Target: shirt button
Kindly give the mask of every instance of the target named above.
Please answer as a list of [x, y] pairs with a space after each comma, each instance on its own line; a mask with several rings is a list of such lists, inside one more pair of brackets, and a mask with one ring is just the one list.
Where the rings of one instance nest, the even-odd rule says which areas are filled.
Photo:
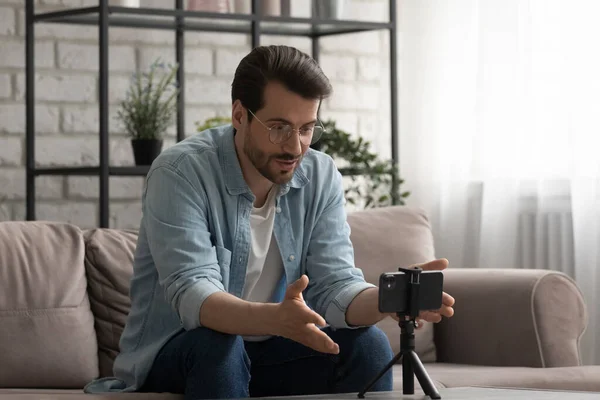
[[281, 211], [282, 211], [280, 207], [277, 207], [276, 210], [277, 213], [281, 213]]
[[240, 255], [239, 260], [240, 264], [242, 262], [242, 258]]
[[294, 261], [295, 260], [295, 256], [294, 255], [290, 255], [289, 258], [290, 261]]

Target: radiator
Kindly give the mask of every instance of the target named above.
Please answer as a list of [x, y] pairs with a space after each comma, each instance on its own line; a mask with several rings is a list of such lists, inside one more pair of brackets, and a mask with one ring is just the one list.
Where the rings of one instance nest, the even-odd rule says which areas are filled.
[[570, 211], [552, 210], [554, 211], [522, 211], [519, 216], [517, 243], [517, 267], [522, 268], [545, 269], [563, 272], [575, 279], [574, 239], [572, 215]]

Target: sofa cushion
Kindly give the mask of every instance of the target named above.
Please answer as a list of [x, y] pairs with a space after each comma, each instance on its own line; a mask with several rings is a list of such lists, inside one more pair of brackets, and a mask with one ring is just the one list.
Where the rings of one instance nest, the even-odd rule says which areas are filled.
[[[400, 267], [406, 267], [414, 264], [426, 262], [435, 259], [433, 238], [427, 216], [421, 209], [402, 206], [393, 206], [356, 211], [349, 213], [348, 220], [351, 230], [351, 238], [355, 253], [355, 265], [363, 271], [367, 281], [378, 286], [379, 276], [385, 272], [395, 272]], [[423, 362], [436, 362], [436, 351], [433, 334], [433, 324], [425, 323], [421, 328], [415, 331], [415, 350]], [[396, 321], [390, 318], [386, 318], [377, 324], [387, 335], [394, 352], [400, 351], [400, 330]]]
[[8, 221], [0, 223], [0, 280], [2, 287], [0, 293], [0, 387], [13, 387], [80, 388], [98, 375], [97, 345], [94, 330], [94, 322], [86, 290], [87, 283], [84, 268], [84, 245], [82, 233], [78, 228], [68, 224], [41, 221], [35, 222]]
[[443, 363], [425, 364], [425, 368], [432, 379], [446, 387], [485, 386], [498, 387], [511, 387], [554, 390], [589, 391], [600, 392], [600, 366], [582, 366], [547, 368], [521, 367], [501, 367]]
[[88, 276], [88, 288], [92, 311], [94, 313], [98, 346], [98, 352], [100, 376], [104, 377], [113, 375], [112, 369], [115, 358], [119, 351], [119, 341], [122, 334], [130, 307], [129, 288], [130, 281], [133, 271], [133, 259], [137, 238], [137, 232], [122, 230], [97, 228], [84, 232], [86, 247], [85, 266]]

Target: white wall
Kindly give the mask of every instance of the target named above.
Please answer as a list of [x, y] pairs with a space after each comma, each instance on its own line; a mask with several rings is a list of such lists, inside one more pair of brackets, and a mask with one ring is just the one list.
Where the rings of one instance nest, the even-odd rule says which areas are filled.
[[[36, 24], [36, 160], [40, 166], [63, 165], [93, 165], [98, 163], [98, 66], [97, 28], [90, 26]], [[341, 127], [373, 141], [373, 148], [385, 157], [390, 157], [389, 52], [389, 36], [387, 32], [370, 32], [322, 39], [321, 64], [334, 85], [335, 95], [323, 106], [323, 118], [334, 118]], [[0, 0], [0, 220], [22, 220], [25, 216], [25, 201], [24, 12], [22, 0]], [[194, 122], [219, 114], [228, 115], [230, 111], [230, 85], [235, 66], [250, 49], [249, 35], [235, 34], [186, 32], [186, 135], [194, 134]], [[174, 33], [170, 31], [116, 28], [109, 29], [110, 41], [110, 158], [113, 165], [132, 165], [133, 159], [128, 138], [115, 121], [116, 106], [127, 90], [128, 79], [135, 70], [146, 68], [157, 56], [174, 62]], [[37, 219], [68, 221], [84, 227], [96, 226], [98, 210], [98, 179], [94, 177], [36, 177]], [[135, 228], [139, 225], [142, 177], [110, 177], [110, 227]], [[388, 17], [387, 0], [349, 0], [345, 17], [366, 20], [385, 21]], [[96, 5], [98, 0], [36, 0], [37, 11], [69, 7]], [[262, 36], [262, 44], [290, 44], [310, 53], [310, 40], [302, 38]], [[142, 0], [142, 5], [167, 7], [175, 2], [163, 0]], [[309, 0], [293, 0], [295, 6], [308, 11]], [[175, 127], [169, 133], [170, 143], [174, 143]]]

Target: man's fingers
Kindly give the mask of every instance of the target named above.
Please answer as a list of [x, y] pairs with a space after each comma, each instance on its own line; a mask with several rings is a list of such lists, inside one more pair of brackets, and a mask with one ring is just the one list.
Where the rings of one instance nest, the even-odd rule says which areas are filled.
[[307, 323], [311, 323], [321, 327], [324, 327], [326, 324], [326, 322], [322, 316], [315, 312], [311, 310], [307, 307], [307, 313], [306, 317]]
[[309, 281], [307, 276], [306, 275], [302, 275], [302, 277], [297, 280], [290, 285], [287, 288], [285, 297], [289, 299], [294, 298], [301, 296], [301, 293], [305, 290], [307, 286]]
[[452, 307], [448, 306], [443, 306], [440, 310], [439, 312], [441, 315], [449, 318], [453, 316], [454, 314], [454, 310]]
[[448, 260], [444, 258], [440, 259], [438, 259], [425, 263], [413, 265], [412, 264], [411, 268], [418, 267], [426, 271], [443, 270], [447, 268], [449, 264]]
[[315, 350], [325, 353], [334, 354], [339, 354], [339, 346], [324, 332], [314, 325], [310, 325], [309, 328], [311, 336], [309, 342], [310, 342], [309, 346]]
[[443, 305], [451, 307], [454, 306], [455, 302], [455, 300], [452, 296], [445, 292], [443, 292], [442, 299], [442, 301]]

